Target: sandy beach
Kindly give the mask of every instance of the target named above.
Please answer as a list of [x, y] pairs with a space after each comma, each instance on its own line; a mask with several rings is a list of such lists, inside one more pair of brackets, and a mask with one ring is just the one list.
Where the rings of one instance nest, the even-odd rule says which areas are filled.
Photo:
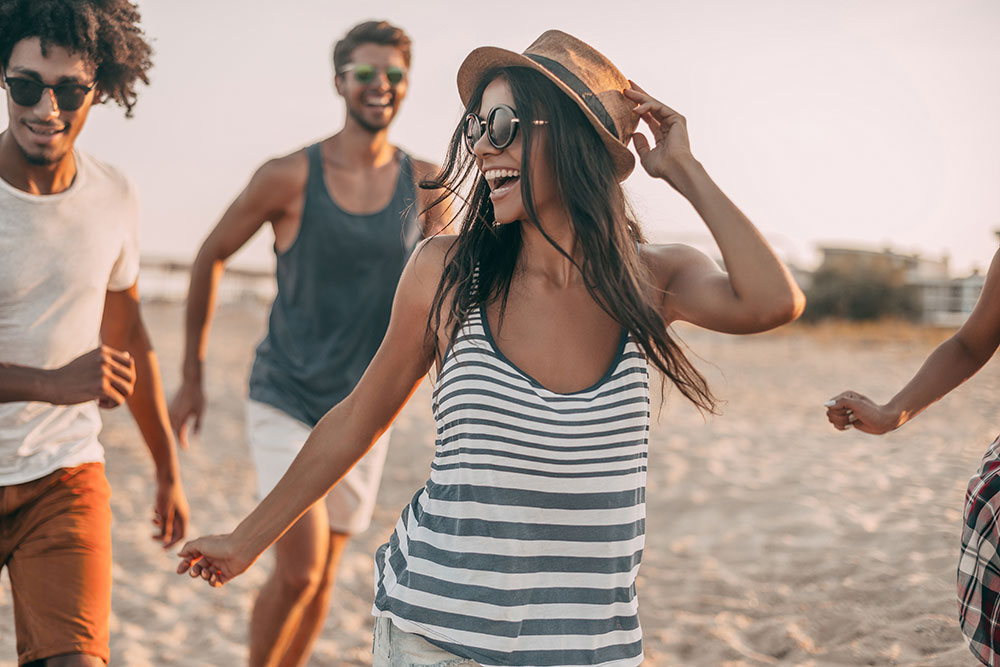
[[[824, 419], [823, 401], [849, 387], [883, 401], [909, 378], [932, 348], [936, 335], [898, 336], [845, 328], [814, 331], [798, 326], [770, 334], [738, 338], [687, 329], [680, 330], [724, 403], [722, 417], [703, 417], [674, 392], [654, 415], [649, 461], [647, 544], [638, 586], [648, 666], [828, 665], [976, 665], [958, 631], [954, 586], [965, 483], [998, 429], [994, 415], [1000, 380], [997, 362], [900, 432], [878, 439], [856, 432], [837, 433]], [[236, 666], [246, 663], [248, 610], [270, 566], [269, 554], [243, 576], [218, 591], [173, 573], [178, 559], [151, 541], [152, 466], [126, 409], [105, 413], [104, 441], [113, 496], [115, 561], [112, 621], [112, 665]], [[244, 437], [244, 398], [253, 349], [265, 329], [266, 308], [258, 303], [221, 306], [212, 330], [207, 378], [209, 405], [202, 433], [180, 461], [193, 516], [191, 535], [230, 530], [255, 504], [253, 471]], [[434, 449], [429, 382], [425, 382], [397, 421], [373, 527], [353, 540], [342, 566], [331, 613], [310, 665], [371, 665], [372, 552], [387, 538], [402, 506], [425, 480]], [[177, 386], [182, 339], [182, 307], [169, 304], [147, 304], [143, 313], [160, 357], [169, 397]], [[10, 588], [5, 573], [0, 588], [0, 665], [15, 664]]]

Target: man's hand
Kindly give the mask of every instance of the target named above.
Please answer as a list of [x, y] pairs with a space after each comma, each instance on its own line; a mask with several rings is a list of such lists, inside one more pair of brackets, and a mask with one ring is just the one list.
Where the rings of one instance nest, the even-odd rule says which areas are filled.
[[158, 531], [153, 535], [153, 539], [162, 543], [164, 549], [169, 548], [185, 537], [189, 516], [189, 508], [180, 481], [158, 481], [154, 510], [153, 524], [158, 527]]
[[61, 368], [50, 371], [51, 385], [47, 392], [47, 402], [58, 405], [72, 405], [97, 400], [101, 408], [111, 408], [119, 406], [132, 394], [136, 377], [134, 361], [130, 354], [106, 345], [102, 345], [70, 362]]
[[244, 571], [253, 563], [253, 559], [240, 555], [233, 542], [232, 534], [227, 535], [217, 535], [199, 538], [185, 544], [178, 555], [182, 560], [177, 569], [178, 575], [188, 571], [192, 578], [200, 577], [214, 587], [219, 587]]
[[169, 408], [169, 415], [172, 428], [177, 435], [181, 447], [185, 449], [189, 448], [188, 434], [189, 422], [193, 420], [193, 432], [196, 436], [200, 431], [205, 402], [203, 391], [200, 383], [196, 382], [185, 381], [171, 402]]

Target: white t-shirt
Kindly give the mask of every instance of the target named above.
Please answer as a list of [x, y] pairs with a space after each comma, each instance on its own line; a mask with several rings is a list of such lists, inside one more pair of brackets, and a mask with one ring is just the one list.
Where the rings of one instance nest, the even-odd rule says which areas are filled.
[[[128, 290], [137, 280], [139, 263], [138, 236], [139, 209], [135, 190], [121, 172], [77, 151], [77, 172], [73, 185], [59, 194], [39, 196], [22, 192], [0, 178], [0, 362], [39, 368], [56, 369], [98, 346], [106, 291]], [[104, 462], [104, 453], [98, 437], [102, 422], [96, 401], [70, 406], [58, 406], [37, 402], [0, 403], [0, 487], [36, 480], [58, 469], [93, 462]]]

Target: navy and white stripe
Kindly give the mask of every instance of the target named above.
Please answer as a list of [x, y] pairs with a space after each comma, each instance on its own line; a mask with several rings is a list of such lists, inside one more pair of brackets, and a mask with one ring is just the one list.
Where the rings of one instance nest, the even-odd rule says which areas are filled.
[[644, 544], [646, 467], [649, 426], [649, 380], [646, 360], [637, 343], [624, 333], [617, 355], [605, 376], [591, 388], [567, 395], [547, 390], [504, 358], [493, 340], [482, 308], [468, 317], [450, 349], [435, 384], [433, 408], [437, 426], [436, 452], [429, 481], [404, 509], [391, 538], [376, 554], [375, 614], [389, 617], [400, 630], [417, 634], [441, 648], [485, 665], [553, 666], [588, 665], [637, 666], [643, 661], [635, 583]]

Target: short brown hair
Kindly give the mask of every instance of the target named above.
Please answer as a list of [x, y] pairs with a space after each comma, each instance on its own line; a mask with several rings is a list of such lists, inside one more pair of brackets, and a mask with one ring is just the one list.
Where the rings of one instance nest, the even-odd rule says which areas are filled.
[[339, 71], [350, 62], [351, 55], [354, 49], [363, 44], [370, 43], [395, 47], [402, 52], [405, 64], [409, 68], [411, 55], [411, 41], [408, 35], [401, 29], [385, 21], [372, 21], [361, 23], [352, 28], [345, 36], [336, 43], [333, 49], [333, 61], [335, 73]]

